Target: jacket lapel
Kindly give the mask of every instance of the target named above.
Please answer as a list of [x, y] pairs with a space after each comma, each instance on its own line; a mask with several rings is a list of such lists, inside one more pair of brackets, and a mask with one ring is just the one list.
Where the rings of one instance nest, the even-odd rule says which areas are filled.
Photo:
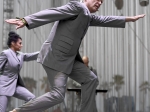
[[21, 61], [21, 55], [18, 51], [17, 53], [17, 57], [19, 61], [20, 63]]
[[[82, 4], [84, 8], [85, 6], [86, 13], [88, 14], [88, 18], [85, 31], [84, 30], [84, 34], [82, 35], [85, 35], [87, 31], [90, 24], [91, 17], [91, 13], [90, 13], [88, 8], [87, 7], [83, 2]], [[84, 36], [81, 38], [83, 39], [84, 37]]]
[[17, 57], [19, 61], [20, 65], [20, 70], [21, 70], [23, 62], [22, 57], [22, 53], [18, 52], [16, 53], [18, 53]]
[[91, 14], [89, 10], [85, 4], [83, 3], [82, 3], [84, 6], [86, 10], [88, 15], [89, 15], [88, 24], [89, 27], [90, 23]]
[[19, 61], [15, 53], [15, 52], [10, 49], [9, 50], [14, 58], [15, 58], [15, 59], [18, 63]]

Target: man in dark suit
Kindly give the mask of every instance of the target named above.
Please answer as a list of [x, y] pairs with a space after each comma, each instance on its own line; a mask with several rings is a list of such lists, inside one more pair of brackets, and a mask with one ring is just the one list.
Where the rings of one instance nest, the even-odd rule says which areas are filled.
[[72, 1], [67, 4], [60, 7], [47, 9], [25, 17], [20, 19], [10, 19], [5, 21], [11, 24], [17, 25], [16, 29], [23, 28], [21, 27], [27, 26], [28, 29], [32, 29], [52, 22], [55, 22], [53, 27], [47, 39], [43, 44], [37, 60], [39, 62], [42, 64], [48, 76], [48, 80], [53, 88], [50, 92], [43, 95], [13, 110], [13, 112], [40, 112], [61, 102], [64, 100], [66, 88], [66, 84], [68, 77], [69, 77], [81, 84], [81, 91], [82, 97], [81, 108], [80, 112], [94, 112], [95, 106], [95, 90], [98, 84], [98, 80], [96, 75], [87, 68], [83, 63], [78, 51], [80, 44], [83, 38], [86, 33], [89, 26], [115, 27], [125, 28], [125, 22], [133, 22], [139, 19], [144, 17], [146, 15], [140, 15], [131, 17], [115, 16], [103, 16], [91, 15], [91, 13], [95, 13], [103, 2], [103, 0], [85, 0], [82, 2]]
[[89, 58], [87, 56], [83, 56], [82, 59], [84, 64], [96, 75], [97, 75], [97, 73], [96, 69], [95, 69], [91, 66], [89, 66]]
[[[84, 64], [97, 76], [97, 71], [95, 69], [94, 70], [92, 66], [89, 66], [89, 58], [87, 56], [83, 56], [82, 59]], [[77, 98], [77, 109], [75, 110], [79, 110], [80, 108], [81, 96], [81, 92], [79, 91], [76, 92]], [[81, 85], [75, 81], [73, 81], [73, 85], [77, 88], [81, 88]], [[97, 112], [97, 109], [95, 105], [95, 109], [94, 112]], [[88, 94], [88, 93], [87, 92], [87, 94]]]

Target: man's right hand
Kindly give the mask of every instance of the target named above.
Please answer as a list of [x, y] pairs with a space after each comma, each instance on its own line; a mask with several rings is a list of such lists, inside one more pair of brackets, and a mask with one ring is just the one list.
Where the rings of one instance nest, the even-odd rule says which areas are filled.
[[17, 19], [9, 19], [4, 21], [6, 21], [6, 22], [10, 24], [17, 25], [16, 29], [18, 29], [24, 27], [26, 25], [21, 21], [23, 20]]

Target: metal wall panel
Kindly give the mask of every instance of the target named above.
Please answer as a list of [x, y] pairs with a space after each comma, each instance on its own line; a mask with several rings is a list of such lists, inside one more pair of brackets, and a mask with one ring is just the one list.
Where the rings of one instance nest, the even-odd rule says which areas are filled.
[[[148, 69], [150, 66], [150, 47], [149, 43], [150, 41], [149, 37], [150, 33], [149, 28], [150, 30], [149, 22], [150, 24], [150, 6], [145, 7], [141, 7], [138, 0], [123, 0], [124, 4], [122, 9], [118, 10], [115, 5], [115, 0], [104, 0], [104, 2], [99, 10], [96, 14], [99, 15], [116, 15], [131, 16], [144, 13], [146, 14], [146, 17], [134, 23], [126, 23], [126, 28], [124, 29], [113, 28], [95, 27], [90, 27], [81, 45], [80, 50], [81, 55], [87, 55], [90, 61], [90, 65], [97, 70], [99, 81], [100, 82], [98, 88], [103, 89], [107, 89], [110, 91], [106, 94], [97, 94], [97, 104], [98, 112], [125, 112], [134, 111], [139, 112], [143, 111], [148, 112], [150, 111], [150, 91], [148, 83], [150, 83], [150, 70]], [[46, 39], [48, 35], [53, 24], [48, 24], [41, 27], [35, 29], [29, 30], [25, 28], [17, 30], [17, 31], [23, 39], [24, 46], [22, 50], [24, 52], [31, 52], [38, 51], [43, 43]], [[70, 0], [43, 0], [31, 0], [33, 1], [25, 0], [15, 0], [14, 7], [14, 17], [23, 17], [38, 11], [55, 6], [59, 6], [65, 4]], [[35, 62], [28, 62], [30, 63], [25, 63], [21, 72], [22, 76], [31, 80], [36, 82], [36, 88], [31, 84], [29, 89], [37, 96], [43, 94], [46, 90], [41, 88], [42, 84], [42, 79], [46, 76], [45, 72], [41, 66]], [[76, 108], [76, 98], [75, 94], [67, 92], [65, 102], [67, 106], [68, 112], [75, 112]], [[116, 85], [113, 86], [109, 83], [114, 81], [113, 77], [120, 76], [124, 78], [118, 81], [124, 81], [124, 84], [118, 84], [119, 89], [116, 89]], [[23, 102], [19, 100], [13, 99], [12, 106], [11, 108], [17, 107], [19, 105]], [[64, 105], [62, 104], [49, 109], [51, 112], [59, 107], [64, 111], [65, 111]], [[139, 88], [142, 86], [144, 89]], [[1, 5], [2, 0], [0, 4]]]
[[[117, 98], [121, 100], [126, 97], [130, 97], [133, 98], [133, 102], [132, 106], [134, 107], [136, 111], [143, 111], [150, 112], [150, 102], [146, 99], [150, 99], [150, 73], [149, 69], [150, 63], [150, 45], [148, 44], [150, 40], [149, 38], [150, 30], [149, 26], [150, 20], [150, 6], [145, 7], [141, 7], [138, 0], [135, 1], [133, 0], [130, 1], [124, 0], [124, 4], [122, 10], [117, 10], [113, 0], [105, 0], [98, 12], [95, 14], [100, 15], [113, 15], [120, 16], [118, 15], [129, 16], [133, 16], [139, 14], [145, 13], [146, 17], [134, 23], [126, 23], [126, 29], [108, 28], [104, 28], [100, 27], [100, 28], [93, 27], [89, 28], [88, 32], [84, 39], [83, 44], [83, 55], [89, 56], [90, 61], [90, 65], [97, 69], [99, 79], [100, 83], [98, 88], [110, 88], [110, 90], [105, 97], [101, 97], [101, 95], [97, 95], [99, 101], [98, 106], [99, 112], [103, 112], [107, 105], [106, 101], [108, 101], [113, 97]], [[109, 84], [112, 82], [115, 75], [123, 76], [124, 83], [121, 87], [119, 91], [115, 91], [115, 86], [107, 85], [102, 85], [105, 83]], [[120, 109], [126, 112], [124, 108], [125, 108], [126, 104], [120, 104]], [[115, 106], [114, 110], [109, 110], [114, 112], [118, 105], [114, 102], [110, 104]], [[141, 87], [145, 86], [145, 90], [140, 88], [142, 84], [145, 84]], [[101, 102], [104, 100], [105, 105], [102, 107]]]
[[[0, 26], [3, 26], [3, 0], [0, 0], [0, 16], [1, 14], [0, 19]], [[2, 31], [2, 27], [0, 27], [0, 51], [2, 51], [2, 36], [3, 38]]]

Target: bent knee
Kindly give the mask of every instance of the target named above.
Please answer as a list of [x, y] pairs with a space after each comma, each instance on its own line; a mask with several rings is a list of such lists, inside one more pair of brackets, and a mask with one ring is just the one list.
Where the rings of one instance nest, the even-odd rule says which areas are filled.
[[53, 91], [49, 92], [52, 97], [56, 99], [54, 100], [58, 100], [56, 101], [60, 103], [64, 101], [65, 96], [65, 92], [64, 91], [52, 90]]

